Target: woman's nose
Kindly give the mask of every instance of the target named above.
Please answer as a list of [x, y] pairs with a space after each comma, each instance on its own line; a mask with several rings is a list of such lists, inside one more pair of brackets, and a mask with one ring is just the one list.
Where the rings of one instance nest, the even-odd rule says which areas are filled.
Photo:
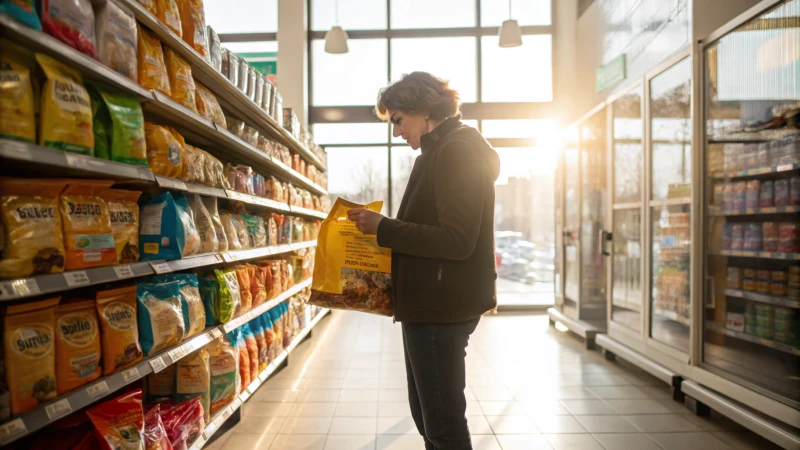
[[400, 132], [402, 131], [400, 127], [398, 125], [394, 124], [393, 127], [393, 137], [400, 137], [402, 133]]

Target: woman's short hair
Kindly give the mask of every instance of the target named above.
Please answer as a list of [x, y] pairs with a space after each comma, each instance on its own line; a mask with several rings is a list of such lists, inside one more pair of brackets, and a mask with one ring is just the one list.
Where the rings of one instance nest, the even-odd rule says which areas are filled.
[[417, 72], [406, 74], [399, 80], [382, 89], [379, 94], [375, 111], [380, 120], [389, 121], [388, 111], [401, 111], [413, 114], [424, 114], [434, 121], [443, 120], [455, 116], [460, 113], [461, 102], [457, 91], [449, 86], [449, 81], [441, 79], [426, 72]]

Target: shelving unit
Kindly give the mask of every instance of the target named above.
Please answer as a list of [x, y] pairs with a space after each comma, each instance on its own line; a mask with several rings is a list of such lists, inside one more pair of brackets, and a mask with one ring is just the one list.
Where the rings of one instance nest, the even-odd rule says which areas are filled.
[[706, 323], [706, 329], [712, 331], [742, 340], [757, 344], [796, 356], [800, 356], [800, 350], [789, 345], [766, 339], [761, 338], [742, 332], [730, 330], [713, 323]]
[[779, 214], [795, 214], [800, 213], [800, 206], [779, 206], [777, 207], [751, 208], [740, 210], [725, 210], [709, 207], [708, 216], [743, 216], [756, 215]]
[[734, 289], [725, 289], [723, 294], [729, 297], [733, 297], [779, 306], [791, 308], [800, 308], [800, 301], [796, 300], [792, 300], [787, 297], [778, 296]]

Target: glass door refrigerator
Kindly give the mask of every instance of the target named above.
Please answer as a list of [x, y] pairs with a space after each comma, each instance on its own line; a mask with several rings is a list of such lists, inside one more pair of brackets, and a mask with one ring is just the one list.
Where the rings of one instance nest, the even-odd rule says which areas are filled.
[[710, 41], [704, 48], [705, 145], [704, 152], [704, 259], [705, 295], [702, 358], [695, 377], [698, 382], [777, 419], [798, 427], [800, 403], [800, 25], [800, 0], [784, 2]]

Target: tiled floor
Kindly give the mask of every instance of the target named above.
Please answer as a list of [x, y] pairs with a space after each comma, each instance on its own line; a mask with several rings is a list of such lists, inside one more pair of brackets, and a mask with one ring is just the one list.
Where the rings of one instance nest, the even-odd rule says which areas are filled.
[[[700, 418], [689, 413], [681, 404], [672, 401], [665, 384], [626, 364], [606, 362], [599, 352], [585, 350], [579, 340], [548, 327], [546, 315], [485, 316], [472, 338], [468, 351], [468, 415], [475, 450], [658, 450], [770, 449], [774, 446], [722, 417]], [[266, 383], [244, 406], [242, 422], [211, 445], [213, 450], [415, 450], [424, 449], [409, 414], [405, 388], [405, 374], [399, 325], [387, 319], [364, 314], [336, 312], [321, 322], [310, 341], [298, 347], [287, 368]]]

